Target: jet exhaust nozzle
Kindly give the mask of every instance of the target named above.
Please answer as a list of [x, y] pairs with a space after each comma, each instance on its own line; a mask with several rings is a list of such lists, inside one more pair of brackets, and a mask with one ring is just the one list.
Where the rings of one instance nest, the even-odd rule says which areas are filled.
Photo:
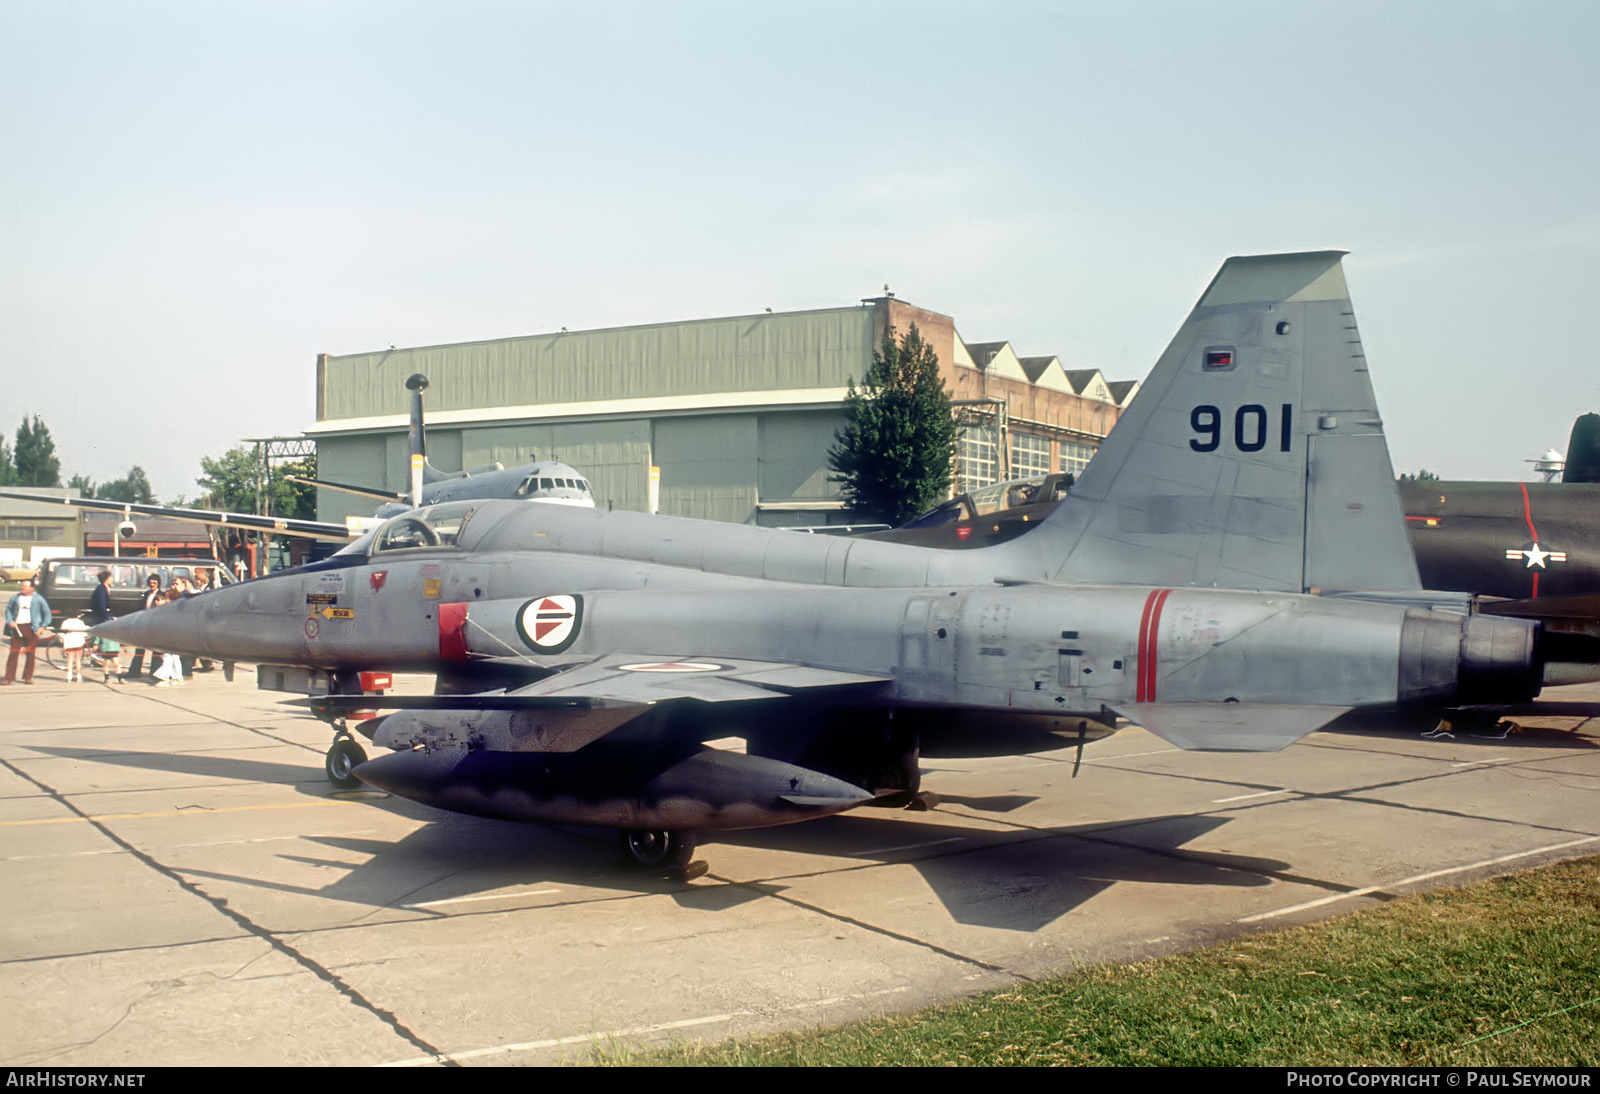
[[1539, 623], [1515, 618], [1408, 610], [1401, 631], [1398, 692], [1400, 701], [1429, 700], [1463, 704], [1521, 702], [1537, 696], [1544, 681], [1545, 669]]

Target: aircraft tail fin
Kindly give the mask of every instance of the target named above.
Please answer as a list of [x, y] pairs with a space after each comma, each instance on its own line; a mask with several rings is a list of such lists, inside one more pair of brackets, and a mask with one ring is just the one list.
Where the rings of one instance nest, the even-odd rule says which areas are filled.
[[1231, 258], [1223, 265], [1105, 442], [1041, 532], [1039, 546], [1055, 556], [1044, 566], [1057, 580], [1295, 591], [1330, 589], [1414, 590], [1421, 587], [1341, 265], [1342, 251]]
[[1600, 483], [1600, 415], [1589, 413], [1580, 416], [1575, 421], [1570, 435], [1562, 479], [1562, 483]]

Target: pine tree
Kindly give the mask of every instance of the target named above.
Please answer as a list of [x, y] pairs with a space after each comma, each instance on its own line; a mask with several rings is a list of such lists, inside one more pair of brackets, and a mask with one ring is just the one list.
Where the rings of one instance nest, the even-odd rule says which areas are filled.
[[926, 510], [948, 494], [957, 434], [949, 395], [939, 374], [937, 356], [913, 324], [897, 344], [892, 329], [886, 334], [859, 391], [852, 380], [847, 393], [848, 423], [835, 434], [835, 444], [829, 453], [829, 463], [848, 507], [897, 525]]
[[47, 427], [39, 416], [34, 415], [31, 421], [25, 415], [17, 431], [12, 457], [17, 484], [27, 486], [53, 487], [60, 486], [60, 462], [55, 453], [55, 447]]

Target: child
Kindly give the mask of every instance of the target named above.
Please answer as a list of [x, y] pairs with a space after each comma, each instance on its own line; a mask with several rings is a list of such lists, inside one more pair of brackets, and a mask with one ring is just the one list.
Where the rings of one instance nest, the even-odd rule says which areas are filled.
[[65, 655], [67, 682], [82, 682], [82, 661], [88, 626], [83, 620], [73, 616], [62, 623], [59, 630], [61, 644]]
[[[180, 659], [176, 654], [160, 653], [160, 665], [153, 673], [156, 687], [181, 686], [184, 682]], [[169, 602], [168, 594], [158, 592], [151, 602], [151, 610], [163, 606]], [[153, 659], [156, 651], [151, 651]]]

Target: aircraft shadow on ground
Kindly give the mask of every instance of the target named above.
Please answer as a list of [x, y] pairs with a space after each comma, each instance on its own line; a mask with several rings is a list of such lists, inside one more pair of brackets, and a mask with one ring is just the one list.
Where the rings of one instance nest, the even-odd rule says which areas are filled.
[[185, 752], [154, 752], [31, 745], [30, 749], [39, 754], [130, 768], [234, 781], [268, 783], [294, 786], [298, 792], [327, 798], [331, 788], [321, 767], [310, 763], [303, 766], [219, 753]]
[[[931, 900], [938, 900], [957, 923], [1020, 931], [1038, 931], [1119, 882], [1171, 886], [1259, 887], [1290, 868], [1288, 863], [1229, 854], [1187, 851], [1183, 845], [1227, 823], [1227, 818], [1172, 816], [1143, 818], [1108, 829], [1103, 825], [1066, 826], [1008, 833], [976, 832], [969, 826], [923, 822], [912, 826], [891, 819], [851, 815], [777, 828], [715, 833], [703, 842], [699, 854], [710, 863], [710, 874], [692, 884], [634, 873], [619, 864], [610, 831], [539, 826], [437, 813], [432, 821], [396, 842], [332, 835], [306, 836], [306, 841], [339, 852], [371, 856], [353, 867], [346, 859], [281, 854], [288, 861], [344, 871], [327, 887], [305, 888], [241, 875], [184, 868], [185, 873], [257, 887], [382, 908], [396, 906], [438, 915], [504, 912], [526, 891], [546, 884], [575, 890], [556, 898], [582, 902], [656, 893], [670, 895], [681, 907], [715, 913], [772, 896], [806, 906], [832, 907], [830, 875], [852, 874], [867, 867], [902, 864], [920, 873]], [[826, 858], [794, 863], [794, 871], [741, 879], [717, 866], [731, 846]], [[503, 903], [490, 895], [507, 889]]]
[[[1373, 739], [1406, 740], [1429, 742], [1442, 739], [1462, 744], [1496, 747], [1515, 746], [1567, 749], [1586, 751], [1600, 749], [1600, 738], [1591, 719], [1600, 717], [1600, 704], [1585, 702], [1551, 702], [1536, 704], [1538, 710], [1504, 712], [1488, 709], [1446, 719], [1447, 725], [1441, 725], [1438, 717], [1355, 712], [1342, 716], [1318, 732], [1336, 736]], [[1509, 732], [1498, 725], [1502, 718], [1517, 722], [1519, 715], [1524, 718], [1584, 718], [1584, 722], [1567, 728], [1521, 724]]]
[[[614, 834], [606, 830], [529, 825], [446, 813], [397, 798], [373, 796], [372, 807], [427, 822], [398, 842], [326, 834], [303, 837], [344, 857], [287, 854], [284, 861], [343, 871], [337, 880], [319, 889], [184, 866], [183, 873], [242, 885], [382, 908], [396, 905], [439, 914], [460, 914], [474, 896], [544, 884], [624, 894], [666, 893], [684, 907], [716, 912], [805, 886], [823, 893], [810, 879], [897, 863], [915, 869], [957, 923], [1023, 931], [1039, 930], [1119, 882], [1171, 886], [1260, 886], [1289, 869], [1287, 862], [1184, 849], [1186, 844], [1227, 823], [1227, 818], [1162, 814], [1123, 822], [1000, 830], [937, 822], [930, 813], [911, 824], [887, 812], [864, 811], [794, 825], [706, 834], [699, 853], [712, 867], [707, 879], [690, 884], [630, 872], [618, 864]], [[39, 746], [39, 754], [202, 777], [289, 785], [307, 797], [337, 798], [315, 768], [215, 754], [122, 752]], [[722, 847], [743, 847], [807, 856], [788, 872], [743, 879], [717, 871]], [[1009, 814], [1037, 799], [1023, 795], [944, 799], [985, 813]], [[350, 854], [369, 856], [367, 862], [351, 865]], [[506, 910], [485, 900], [482, 911]]]

